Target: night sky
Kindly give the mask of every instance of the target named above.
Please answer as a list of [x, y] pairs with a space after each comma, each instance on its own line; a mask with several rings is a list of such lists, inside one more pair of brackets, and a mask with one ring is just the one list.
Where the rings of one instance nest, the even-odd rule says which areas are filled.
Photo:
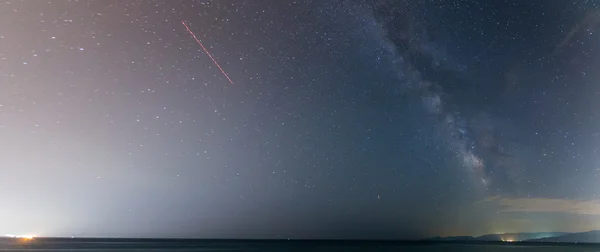
[[[0, 234], [30, 234], [50, 236], [242, 238], [321, 238], [412, 239], [438, 236], [533, 231], [585, 231], [600, 228], [600, 6], [594, 1], [448, 1], [232, 0], [210, 1], [66, 1], [28, 1], [0, 2]], [[183, 20], [232, 80], [232, 84], [184, 26]]]

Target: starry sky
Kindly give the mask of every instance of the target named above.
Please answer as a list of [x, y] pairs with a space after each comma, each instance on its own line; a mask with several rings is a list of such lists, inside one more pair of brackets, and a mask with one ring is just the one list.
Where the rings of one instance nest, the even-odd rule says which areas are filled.
[[[0, 233], [54, 236], [237, 238], [311, 238], [414, 239], [437, 236], [533, 231], [583, 231], [600, 228], [600, 109], [600, 35], [600, 7], [594, 1], [474, 1], [310, 0], [133, 1], [99, 0], [15, 1], [0, 2], [0, 190], [2, 197]], [[215, 63], [181, 23], [185, 23], [214, 59]]]

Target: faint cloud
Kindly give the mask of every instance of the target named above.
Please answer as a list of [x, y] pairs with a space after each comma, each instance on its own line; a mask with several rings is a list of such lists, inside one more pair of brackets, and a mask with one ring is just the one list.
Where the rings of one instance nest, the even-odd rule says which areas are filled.
[[566, 45], [571, 41], [575, 34], [585, 29], [589, 33], [591, 33], [591, 30], [597, 26], [600, 22], [600, 10], [595, 10], [593, 11], [589, 11], [582, 19], [579, 23], [575, 25], [561, 42], [557, 46], [553, 54], [555, 54]]
[[507, 212], [536, 212], [559, 213], [581, 214], [590, 215], [600, 215], [600, 200], [575, 200], [563, 199], [541, 198], [517, 198], [497, 196], [492, 196], [476, 203], [473, 205], [491, 205], [500, 207], [500, 211]]

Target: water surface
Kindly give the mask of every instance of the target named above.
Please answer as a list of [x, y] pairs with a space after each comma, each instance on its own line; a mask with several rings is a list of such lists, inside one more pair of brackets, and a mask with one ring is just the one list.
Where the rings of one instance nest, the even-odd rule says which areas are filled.
[[5, 251], [85, 251], [90, 252], [113, 251], [179, 251], [183, 252], [202, 251], [236, 251], [240, 252], [247, 251], [264, 251], [268, 252], [281, 251], [292, 251], [296, 252], [305, 251], [371, 251], [376, 252], [407, 251], [411, 252], [424, 251], [454, 251], [477, 252], [481, 251], [496, 252], [522, 251], [529, 252], [556, 252], [560, 251], [577, 252], [600, 252], [600, 245], [584, 244], [573, 244], [569, 245], [561, 244], [512, 244], [492, 243], [488, 244], [482, 243], [475, 244], [457, 243], [421, 243], [399, 242], [370, 242], [318, 241], [262, 241], [218, 240], [182, 240], [148, 239], [76, 239], [38, 238], [31, 241], [12, 239], [0, 239], [0, 250]]

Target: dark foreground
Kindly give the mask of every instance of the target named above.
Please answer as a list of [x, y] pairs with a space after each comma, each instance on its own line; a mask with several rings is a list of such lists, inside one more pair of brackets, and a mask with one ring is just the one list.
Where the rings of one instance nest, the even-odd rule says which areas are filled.
[[600, 252], [600, 244], [560, 244], [538, 243], [502, 243], [494, 242], [490, 243], [482, 242], [468, 243], [420, 242], [337, 241], [293, 241], [283, 240], [269, 241], [247, 240], [177, 240], [155, 239], [90, 239], [48, 238], [37, 238], [33, 240], [0, 239], [0, 251], [85, 251], [89, 252], [112, 251], [268, 251], [371, 251], [375, 252], [390, 251], [461, 251], [473, 252], [484, 251], [501, 252], [518, 251], [535, 252], [539, 251]]

